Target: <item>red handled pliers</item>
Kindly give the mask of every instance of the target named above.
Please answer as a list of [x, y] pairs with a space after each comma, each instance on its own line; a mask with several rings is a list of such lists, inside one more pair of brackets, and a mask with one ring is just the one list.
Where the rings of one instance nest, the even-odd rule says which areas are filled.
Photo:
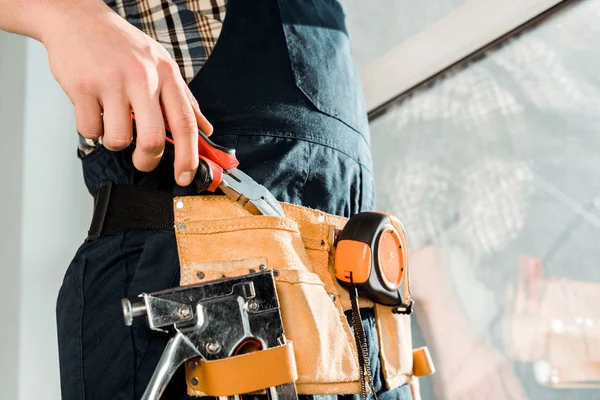
[[[200, 161], [206, 163], [211, 173], [207, 183], [199, 189], [213, 192], [218, 188], [229, 197], [240, 204], [246, 209], [254, 214], [285, 216], [282, 207], [273, 195], [263, 186], [259, 184], [246, 174], [237, 168], [239, 163], [235, 155], [235, 150], [220, 146], [212, 141], [198, 129], [198, 148]], [[174, 144], [173, 140], [167, 136], [167, 142]]]
[[[205, 163], [210, 174], [206, 181], [199, 184], [199, 191], [205, 190], [213, 192], [218, 188], [226, 195], [243, 206], [247, 210], [254, 214], [262, 215], [284, 216], [283, 209], [277, 200], [266, 188], [255, 181], [249, 176], [238, 169], [239, 162], [235, 155], [235, 150], [220, 146], [211, 141], [205, 134], [198, 130], [198, 155], [201, 162]], [[169, 135], [167, 124], [167, 131], [166, 142], [175, 145], [174, 141]]]

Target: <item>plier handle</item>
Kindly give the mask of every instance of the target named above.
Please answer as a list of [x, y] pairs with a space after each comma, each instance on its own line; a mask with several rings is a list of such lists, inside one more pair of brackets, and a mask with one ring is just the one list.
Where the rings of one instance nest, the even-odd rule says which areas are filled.
[[[239, 163], [235, 155], [235, 150], [218, 145], [213, 142], [203, 133], [198, 130], [198, 154], [200, 161], [206, 163], [211, 173], [208, 182], [202, 184], [201, 190], [206, 190], [213, 192], [218, 188], [222, 181], [223, 176], [223, 172], [233, 169], [238, 167]], [[171, 132], [167, 132], [166, 141], [175, 146], [174, 140], [169, 136]]]

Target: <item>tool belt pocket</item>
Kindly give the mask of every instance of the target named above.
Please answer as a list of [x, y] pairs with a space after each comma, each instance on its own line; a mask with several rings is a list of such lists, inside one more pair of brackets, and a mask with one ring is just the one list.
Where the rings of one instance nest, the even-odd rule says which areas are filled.
[[267, 269], [273, 270], [286, 337], [294, 344], [295, 357], [298, 374], [297, 389], [300, 394], [335, 394], [356, 393], [360, 391], [359, 374], [356, 345], [342, 309], [336, 306], [324, 286], [323, 281], [313, 268], [297, 223], [292, 219], [283, 217], [251, 215], [225, 198], [186, 197], [175, 199], [175, 228], [181, 268], [181, 286], [227, 277], [239, 276]]

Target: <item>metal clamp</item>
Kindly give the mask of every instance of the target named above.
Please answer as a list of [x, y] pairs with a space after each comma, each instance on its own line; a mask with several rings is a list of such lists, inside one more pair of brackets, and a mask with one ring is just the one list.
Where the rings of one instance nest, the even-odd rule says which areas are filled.
[[[134, 318], [145, 316], [151, 330], [175, 333], [167, 345], [144, 394], [142, 400], [158, 400], [176, 371], [185, 361], [195, 358], [209, 361], [231, 357], [249, 340], [259, 343], [264, 350], [286, 344], [272, 270], [233, 278], [228, 278], [195, 285], [185, 286], [148, 294], [141, 294], [142, 301], [132, 303], [127, 299], [122, 300], [124, 323], [130, 327]], [[298, 400], [294, 381], [274, 388], [264, 388], [272, 399], [287, 400]]]

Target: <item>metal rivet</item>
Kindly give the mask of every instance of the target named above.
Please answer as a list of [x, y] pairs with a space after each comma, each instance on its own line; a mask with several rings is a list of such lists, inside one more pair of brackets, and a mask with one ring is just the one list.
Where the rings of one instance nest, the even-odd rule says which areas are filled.
[[249, 269], [249, 272], [251, 273], [255, 273], [258, 272], [254, 269]]
[[273, 270], [273, 274], [275, 277], [279, 276], [279, 271], [275, 269]]
[[210, 340], [212, 341], [207, 342], [205, 346], [206, 350], [209, 354], [214, 354], [212, 355], [219, 353], [221, 350], [221, 345], [218, 341], [214, 340]]
[[177, 209], [183, 209], [184, 207], [184, 203], [181, 201], [177, 201], [176, 206]]
[[330, 297], [331, 301], [335, 301], [336, 300], [336, 296], [333, 294], [329, 294], [329, 299]]
[[259, 269], [262, 271], [266, 271], [267, 268], [266, 265], [262, 264], [259, 266]]
[[178, 225], [178, 229], [180, 230], [184, 230], [186, 227], [187, 226], [183, 223], [181, 223]]
[[260, 308], [258, 303], [254, 298], [247, 303], [247, 307], [250, 312], [257, 312], [259, 309]]
[[193, 361], [189, 363], [189, 367], [191, 370], [195, 370], [197, 367], [197, 362], [195, 361]]
[[197, 378], [196, 377], [192, 377], [190, 381], [193, 386], [197, 386], [199, 382]]
[[197, 278], [200, 279], [204, 279], [205, 275], [205, 273], [201, 271], [198, 271], [196, 274]]

